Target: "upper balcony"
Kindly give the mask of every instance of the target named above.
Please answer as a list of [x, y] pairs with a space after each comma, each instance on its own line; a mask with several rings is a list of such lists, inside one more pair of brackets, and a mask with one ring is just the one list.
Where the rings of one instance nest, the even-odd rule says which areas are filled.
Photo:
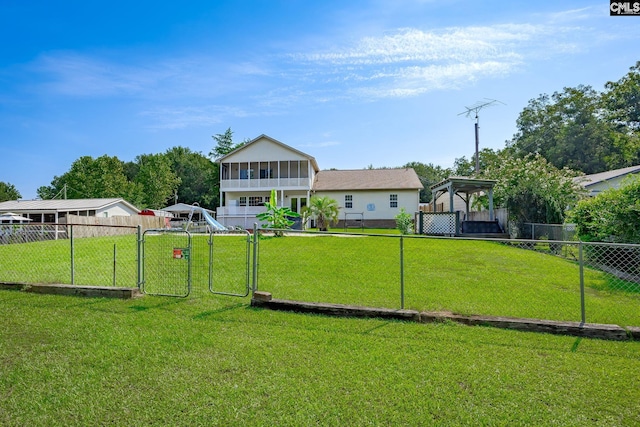
[[224, 163], [221, 164], [221, 172], [220, 187], [222, 191], [231, 191], [241, 189], [303, 189], [307, 190], [311, 188], [313, 174], [308, 160], [297, 160], [293, 161], [244, 162]]

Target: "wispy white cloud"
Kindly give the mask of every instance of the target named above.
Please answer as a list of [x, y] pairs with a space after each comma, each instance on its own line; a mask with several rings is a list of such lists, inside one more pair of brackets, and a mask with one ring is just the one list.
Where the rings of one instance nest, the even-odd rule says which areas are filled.
[[528, 62], [580, 50], [579, 29], [575, 27], [557, 27], [546, 25], [522, 24], [506, 24], [493, 26], [454, 27], [433, 31], [425, 31], [414, 28], [406, 28], [376, 37], [365, 37], [353, 43], [328, 50], [290, 54], [291, 61], [299, 66], [294, 71], [302, 70], [299, 76], [290, 76], [314, 82], [318, 86], [324, 86], [330, 91], [332, 86], [344, 85], [337, 93], [347, 90], [351, 95], [358, 95], [368, 98], [415, 96], [429, 91], [447, 89], [459, 89], [481, 79], [503, 77], [519, 70]]
[[[346, 98], [353, 101], [411, 97], [437, 90], [461, 89], [484, 79], [501, 78], [517, 72], [532, 61], [543, 60], [585, 49], [589, 42], [588, 32], [581, 28], [567, 24], [583, 18], [591, 9], [581, 9], [554, 15], [542, 24], [509, 24], [486, 26], [452, 27], [432, 30], [403, 28], [377, 35], [368, 35], [355, 40], [337, 40], [331, 49], [307, 49], [296, 52], [266, 52], [261, 56], [238, 62], [224, 62], [204, 54], [178, 57], [155, 57], [83, 55], [71, 52], [49, 52], [32, 63], [31, 71], [42, 74], [44, 83], [36, 89], [57, 95], [80, 97], [122, 97], [156, 102], [155, 107], [146, 109], [140, 114], [151, 119], [154, 128], [170, 129], [217, 124], [232, 116], [273, 115], [301, 103], [324, 103]], [[243, 109], [234, 105], [250, 105]]]
[[326, 140], [328, 141], [324, 141], [312, 142], [298, 145], [298, 147], [303, 148], [321, 148], [332, 147], [337, 146], [342, 144], [338, 141], [332, 140]]
[[235, 107], [228, 107], [220, 105], [209, 105], [207, 106], [167, 107], [160, 107], [143, 111], [139, 115], [148, 117], [152, 119], [152, 124], [147, 127], [153, 130], [164, 130], [181, 129], [191, 127], [205, 127], [214, 125], [225, 122], [230, 117], [245, 117], [251, 115], [243, 109]]
[[61, 52], [46, 54], [37, 59], [30, 67], [31, 71], [35, 71], [44, 75], [44, 80], [41, 87], [46, 91], [69, 96], [97, 96], [134, 95], [139, 93], [147, 88], [159, 79], [158, 72], [151, 69], [146, 70], [141, 67], [133, 67], [110, 61], [93, 57], [84, 56], [74, 53]]
[[413, 62], [455, 61], [465, 62], [489, 56], [510, 58], [515, 54], [504, 49], [508, 42], [520, 41], [531, 37], [532, 28], [525, 26], [516, 31], [507, 25], [502, 28], [452, 28], [447, 30], [435, 32], [427, 32], [416, 29], [401, 29], [393, 33], [377, 37], [364, 37], [352, 46], [340, 47], [328, 52], [301, 53], [292, 55], [295, 60], [312, 63], [328, 65], [365, 65], [369, 66]]
[[199, 98], [214, 97], [246, 86], [240, 76], [258, 76], [265, 73], [264, 69], [252, 64], [239, 63], [229, 64], [204, 56], [125, 58], [108, 58], [97, 55], [83, 55], [71, 52], [50, 52], [38, 58], [29, 66], [29, 71], [44, 75], [41, 85], [37, 88], [58, 95], [82, 97], [113, 97], [160, 98], [181, 98], [188, 97]]

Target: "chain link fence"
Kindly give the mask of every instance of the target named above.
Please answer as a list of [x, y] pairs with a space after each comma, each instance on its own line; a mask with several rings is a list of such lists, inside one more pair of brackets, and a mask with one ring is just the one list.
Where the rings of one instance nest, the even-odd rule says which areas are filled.
[[66, 284], [100, 286], [136, 287], [137, 281], [138, 228], [129, 226], [63, 225], [47, 224], [0, 225], [0, 282], [32, 284]]
[[277, 298], [308, 301], [427, 311], [443, 311], [466, 315], [481, 315], [640, 326], [640, 245], [612, 245], [570, 241], [454, 238], [438, 237], [333, 233], [306, 233], [290, 233], [285, 239], [265, 238], [260, 240], [258, 289], [272, 292]]
[[552, 224], [530, 223], [524, 223], [521, 230], [522, 234], [521, 238], [525, 239], [540, 240], [574, 241], [578, 240], [575, 224]]
[[[289, 232], [281, 238], [265, 232], [258, 238], [244, 231], [216, 234], [187, 234], [163, 236], [158, 232], [143, 233], [136, 227], [27, 224], [0, 230], [0, 283], [53, 283], [98, 286], [141, 287], [149, 293], [204, 296], [214, 293], [243, 296], [249, 293], [250, 287], [271, 292], [276, 298], [378, 307], [452, 312], [467, 315], [481, 315], [640, 326], [640, 245], [594, 243], [560, 240], [471, 239], [389, 234]], [[175, 286], [169, 292], [162, 286]]]

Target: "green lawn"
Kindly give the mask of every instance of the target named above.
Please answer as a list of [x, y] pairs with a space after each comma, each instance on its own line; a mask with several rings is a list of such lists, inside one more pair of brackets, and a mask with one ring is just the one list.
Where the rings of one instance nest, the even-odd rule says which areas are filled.
[[130, 301], [39, 295], [13, 291], [0, 291], [0, 426], [172, 425], [266, 426], [349, 425], [511, 425], [632, 426], [640, 424], [640, 343], [603, 341], [449, 324], [416, 324], [390, 321], [334, 318], [250, 309], [247, 298], [206, 296], [186, 299], [148, 296]]
[[[411, 238], [405, 238], [403, 243], [405, 308], [420, 310], [440, 310], [470, 314], [581, 321], [579, 264], [555, 256], [487, 241]], [[377, 307], [401, 308], [399, 238], [390, 236], [349, 237], [337, 236], [297, 237], [288, 236], [284, 238], [268, 238], [260, 241], [259, 289], [273, 292], [274, 297], [295, 300], [363, 305]], [[609, 285], [610, 276], [598, 271], [585, 269], [587, 321], [593, 323], [610, 323], [625, 326], [640, 326], [640, 288], [635, 284], [635, 291], [618, 291]]]
[[[403, 238], [404, 308], [420, 310], [438, 310], [469, 314], [581, 321], [578, 263], [550, 255], [488, 241], [414, 238]], [[394, 308], [401, 308], [400, 240], [398, 235], [294, 235], [281, 238], [263, 237], [259, 244], [258, 289], [272, 292], [276, 298]], [[247, 265], [252, 265], [252, 254], [248, 252], [246, 235], [216, 236], [210, 249], [208, 236], [194, 235], [191, 240], [191, 275], [187, 259], [175, 259], [174, 250], [188, 246], [186, 235], [175, 234], [164, 236], [145, 235], [144, 289], [149, 293], [179, 295], [187, 295], [191, 276], [191, 295], [200, 296], [208, 294], [210, 260], [211, 264], [211, 286], [215, 291], [245, 294], [247, 281]], [[101, 238], [75, 239], [75, 284], [137, 286], [136, 235]], [[0, 280], [30, 283], [70, 283], [69, 241], [62, 241], [0, 246]], [[584, 271], [585, 282], [586, 320], [591, 323], [609, 323], [624, 326], [640, 326], [640, 285], [632, 283], [622, 289], [609, 275], [586, 267]]]

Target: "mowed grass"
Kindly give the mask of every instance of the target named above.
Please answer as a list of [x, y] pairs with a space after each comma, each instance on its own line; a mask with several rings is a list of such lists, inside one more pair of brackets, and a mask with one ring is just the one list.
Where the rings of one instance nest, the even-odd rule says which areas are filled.
[[[551, 255], [488, 241], [423, 238], [404, 238], [402, 249], [404, 264], [400, 264], [400, 239], [396, 236], [360, 236], [354, 237], [331, 235], [301, 236], [293, 235], [282, 238], [268, 238], [260, 241], [259, 288], [273, 293], [276, 298], [394, 308], [401, 308], [401, 267], [404, 278], [404, 307], [417, 310], [448, 311], [469, 315], [491, 315], [573, 321], [581, 321], [580, 288], [580, 271], [577, 263]], [[611, 277], [603, 272], [584, 268], [586, 322], [618, 324], [624, 326], [640, 326], [640, 284], [631, 284], [626, 292], [610, 287]]]
[[[573, 321], [581, 321], [580, 290], [580, 271], [577, 263], [551, 255], [488, 241], [405, 237], [402, 242], [403, 266], [400, 262], [400, 239], [398, 235], [324, 234], [292, 234], [282, 238], [262, 237], [259, 242], [258, 289], [271, 292], [275, 298], [393, 308], [401, 308], [401, 267], [404, 280], [404, 308], [417, 310], [448, 311], [469, 315], [491, 315]], [[208, 235], [192, 235], [190, 244], [185, 234], [170, 233], [165, 235], [145, 235], [143, 280], [145, 292], [157, 294], [202, 296], [208, 294], [209, 281], [214, 292], [245, 294], [254, 272], [246, 268], [254, 263], [245, 234], [214, 236], [211, 247]], [[137, 286], [136, 235], [101, 238], [75, 239], [75, 283], [104, 286]], [[30, 283], [70, 283], [70, 243], [62, 241], [0, 246], [0, 280]], [[608, 274], [592, 269], [584, 268], [586, 322], [617, 324], [623, 326], [640, 326], [640, 285], [629, 282], [624, 290]], [[174, 251], [191, 244], [190, 261], [174, 257]]]
[[146, 297], [128, 301], [31, 294], [0, 290], [0, 426], [172, 425], [241, 426], [285, 426], [506, 425], [631, 426], [640, 425], [640, 342], [613, 342], [449, 324], [417, 324], [371, 319], [348, 319], [267, 311], [248, 307], [248, 298], [205, 296], [193, 298]]

